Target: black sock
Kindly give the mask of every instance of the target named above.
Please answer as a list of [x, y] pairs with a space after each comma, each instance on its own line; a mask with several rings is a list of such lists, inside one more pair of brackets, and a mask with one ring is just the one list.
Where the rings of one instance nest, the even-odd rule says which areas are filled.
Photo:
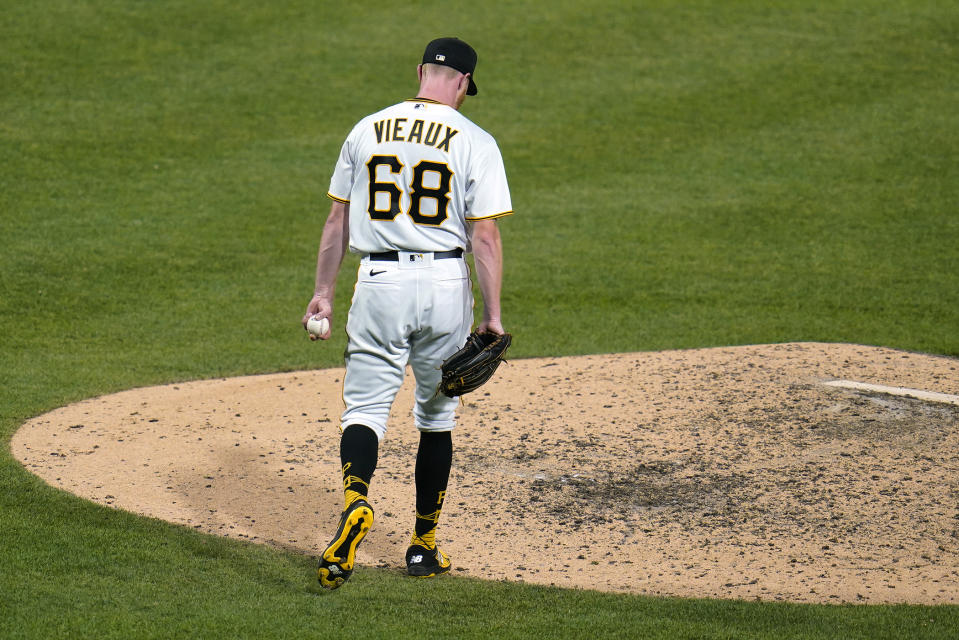
[[351, 424], [344, 429], [340, 444], [340, 455], [342, 466], [343, 483], [345, 494], [345, 502], [347, 506], [357, 499], [367, 497], [370, 483], [378, 461], [378, 439], [376, 433], [368, 427], [358, 424]]
[[437, 524], [445, 497], [452, 463], [452, 445], [451, 432], [421, 432], [415, 468], [416, 508], [415, 537], [420, 537], [431, 546], [435, 545], [434, 531]]

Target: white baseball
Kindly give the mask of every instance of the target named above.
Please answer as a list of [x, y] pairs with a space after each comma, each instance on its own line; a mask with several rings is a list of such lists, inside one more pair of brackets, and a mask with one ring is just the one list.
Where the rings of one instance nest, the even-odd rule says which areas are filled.
[[326, 334], [329, 329], [329, 320], [324, 317], [320, 317], [312, 316], [307, 323], [307, 331], [313, 336], [319, 337]]

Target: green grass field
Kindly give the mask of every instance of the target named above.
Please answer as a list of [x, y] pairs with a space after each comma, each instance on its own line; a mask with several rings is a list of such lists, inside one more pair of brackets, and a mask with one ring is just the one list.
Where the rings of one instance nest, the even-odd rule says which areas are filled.
[[[137, 386], [191, 379], [340, 366], [344, 337], [311, 346], [298, 323], [309, 297], [330, 172], [343, 138], [357, 118], [415, 93], [415, 66], [427, 40], [457, 34], [478, 48], [480, 94], [463, 111], [498, 138], [507, 165], [516, 215], [501, 222], [507, 256], [503, 320], [515, 336], [513, 357], [629, 351], [807, 340], [857, 342], [959, 357], [959, 7], [929, 0], [673, 2], [416, 2], [380, 9], [329, 2], [45, 0], [6, 4], [0, 14], [0, 268], [0, 436], [0, 638], [335, 637], [346, 627], [352, 637], [955, 638], [959, 607], [825, 606], [646, 598], [461, 579], [414, 581], [388, 571], [361, 569], [346, 588], [328, 594], [315, 587], [313, 559], [216, 537], [96, 506], [43, 485], [9, 456], [8, 439], [24, 420], [72, 401]], [[341, 322], [353, 284], [349, 261], [337, 288]], [[224, 320], [238, 318], [243, 330], [227, 331]]]

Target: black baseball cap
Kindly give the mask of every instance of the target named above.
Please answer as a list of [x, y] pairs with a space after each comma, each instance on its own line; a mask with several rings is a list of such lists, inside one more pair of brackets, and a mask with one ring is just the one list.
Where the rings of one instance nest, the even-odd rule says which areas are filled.
[[467, 95], [477, 95], [477, 89], [473, 76], [477, 60], [477, 55], [474, 49], [464, 41], [454, 37], [434, 39], [427, 46], [424, 53], [422, 63], [430, 63], [450, 67], [464, 74], [470, 74]]

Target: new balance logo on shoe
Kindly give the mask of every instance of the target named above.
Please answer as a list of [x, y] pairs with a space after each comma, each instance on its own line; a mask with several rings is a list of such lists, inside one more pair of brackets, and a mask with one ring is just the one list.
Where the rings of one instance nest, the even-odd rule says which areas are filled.
[[437, 547], [429, 548], [423, 545], [413, 544], [407, 549], [406, 558], [408, 575], [418, 577], [430, 577], [450, 571], [451, 562]]

